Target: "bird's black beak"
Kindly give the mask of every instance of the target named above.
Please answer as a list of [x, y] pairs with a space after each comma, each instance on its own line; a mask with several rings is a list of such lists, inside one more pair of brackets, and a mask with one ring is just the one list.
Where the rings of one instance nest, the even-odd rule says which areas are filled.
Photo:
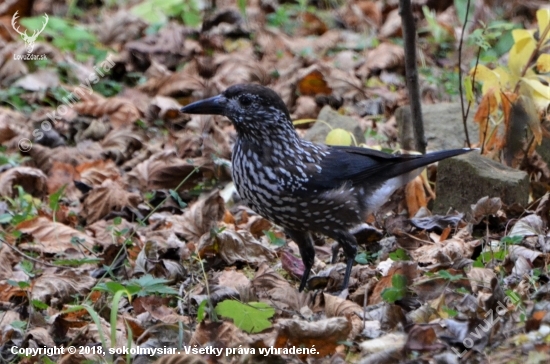
[[180, 109], [181, 113], [194, 114], [205, 114], [220, 115], [224, 115], [226, 110], [227, 100], [223, 95], [218, 95], [213, 97], [195, 102], [188, 105]]

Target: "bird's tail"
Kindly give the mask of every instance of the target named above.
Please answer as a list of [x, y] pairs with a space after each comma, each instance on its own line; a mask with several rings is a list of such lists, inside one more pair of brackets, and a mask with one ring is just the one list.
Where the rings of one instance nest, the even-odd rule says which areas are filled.
[[375, 191], [369, 197], [367, 203], [369, 213], [377, 210], [394, 192], [398, 188], [409, 182], [421, 173], [423, 167], [435, 162], [448, 158], [467, 153], [476, 149], [464, 148], [460, 149], [448, 150], [435, 152], [424, 155], [396, 155], [391, 157], [392, 161], [385, 164], [384, 168], [379, 171], [371, 181], [371, 185], [376, 185], [375, 179], [379, 184]]
[[390, 178], [404, 174], [438, 161], [463, 154], [476, 150], [471, 148], [464, 148], [460, 149], [447, 150], [434, 152], [423, 155], [401, 155], [395, 156], [395, 161], [387, 166], [384, 174], [386, 178]]

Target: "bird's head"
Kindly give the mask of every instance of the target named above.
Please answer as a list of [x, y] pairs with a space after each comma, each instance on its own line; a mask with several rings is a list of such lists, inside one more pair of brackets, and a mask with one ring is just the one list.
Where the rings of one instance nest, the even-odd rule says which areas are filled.
[[277, 134], [295, 133], [287, 107], [276, 92], [266, 87], [253, 84], [239, 84], [230, 87], [219, 95], [192, 103], [182, 108], [180, 112], [191, 114], [205, 114], [222, 115], [227, 117], [231, 120], [240, 136], [257, 138]]

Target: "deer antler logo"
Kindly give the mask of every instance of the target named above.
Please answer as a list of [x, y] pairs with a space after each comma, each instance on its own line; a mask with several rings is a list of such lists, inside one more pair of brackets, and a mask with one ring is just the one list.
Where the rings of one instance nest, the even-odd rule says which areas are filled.
[[38, 36], [45, 28], [47, 24], [49, 19], [47, 14], [44, 14], [44, 18], [45, 20], [42, 27], [39, 31], [34, 30], [32, 36], [27, 35], [26, 30], [22, 33], [19, 29], [19, 26], [16, 26], [16, 21], [18, 17], [18, 11], [16, 11], [12, 18], [12, 22], [11, 23], [14, 30], [19, 34], [20, 34], [26, 45], [26, 49], [27, 53], [32, 53], [36, 40]]

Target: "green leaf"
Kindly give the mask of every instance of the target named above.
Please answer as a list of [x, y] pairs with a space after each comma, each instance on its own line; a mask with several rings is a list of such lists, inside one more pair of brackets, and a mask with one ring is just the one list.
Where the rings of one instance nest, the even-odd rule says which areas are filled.
[[50, 195], [49, 200], [49, 206], [51, 210], [56, 211], [58, 208], [59, 201], [67, 185], [63, 185], [62, 187], [57, 190], [57, 191]]
[[392, 287], [384, 289], [381, 295], [383, 299], [387, 302], [392, 303], [403, 298], [405, 296], [407, 284], [407, 280], [405, 276], [398, 274], [394, 274], [392, 277]]
[[26, 328], [27, 324], [27, 322], [25, 321], [12, 321], [10, 324], [12, 327], [23, 330]]
[[501, 239], [501, 242], [505, 244], [509, 244], [514, 245], [520, 244], [523, 240], [523, 236], [515, 235], [517, 236], [506, 236]]
[[460, 274], [456, 275], [452, 275], [451, 273], [446, 270], [442, 270], [438, 272], [438, 275], [442, 278], [451, 281], [451, 282], [459, 280], [463, 278], [465, 278]]
[[481, 256], [477, 256], [479, 257], [474, 261], [472, 265], [474, 266], [472, 267], [480, 268], [484, 268], [484, 264], [482, 260], [481, 261]]
[[355, 258], [355, 260], [358, 264], [365, 265], [369, 263], [367, 252], [362, 252], [358, 254], [357, 254]]
[[389, 256], [392, 260], [397, 261], [406, 261], [410, 260], [410, 259], [407, 253], [404, 249], [398, 248], [395, 252], [389, 253]]
[[441, 309], [451, 317], [454, 317], [458, 315], [458, 311], [455, 310], [445, 306]]
[[39, 300], [34, 299], [32, 300], [31, 301], [32, 305], [36, 308], [40, 310], [44, 310], [48, 308], [49, 306], [45, 303]]
[[509, 297], [514, 305], [518, 305], [518, 303], [521, 303], [521, 297], [515, 292], [509, 289], [505, 291], [506, 296]]
[[178, 203], [179, 207], [183, 209], [184, 208], [188, 205], [184, 202], [176, 191], [170, 188], [169, 193], [174, 200]]
[[350, 133], [350, 132], [340, 128], [335, 128], [328, 133], [326, 137], [325, 142], [327, 145], [346, 146], [351, 146], [352, 144], [352, 137]]
[[3, 213], [5, 214], [0, 214], [0, 224], [6, 224], [11, 222], [13, 218], [13, 216], [12, 215], [8, 213]]
[[274, 315], [275, 311], [271, 306], [261, 302], [250, 302], [246, 304], [233, 300], [224, 300], [217, 305], [215, 309], [216, 313], [224, 317], [232, 319], [235, 325], [244, 331], [251, 333], [257, 333], [271, 327], [271, 322], [268, 320]]
[[[165, 285], [170, 281], [166, 280], [167, 279], [156, 278], [150, 275], [145, 275], [136, 280], [134, 279], [129, 282], [135, 284], [137, 288], [140, 288], [138, 292], [138, 296], [144, 296], [150, 294], [178, 294], [178, 292], [172, 288]], [[130, 288], [130, 285], [127, 287]]]
[[97, 290], [107, 292], [114, 294], [119, 291], [123, 290], [127, 290], [125, 286], [117, 282], [104, 282], [99, 284], [94, 287], [94, 290]]
[[199, 304], [197, 314], [197, 320], [199, 323], [203, 321], [205, 317], [206, 313], [206, 308], [208, 301], [209, 300], [205, 299]]
[[264, 230], [263, 232], [269, 240], [271, 244], [272, 244], [279, 247], [282, 246], [284, 246], [286, 243], [285, 239], [282, 238], [277, 236], [273, 231]]
[[405, 276], [400, 274], [394, 274], [392, 277], [392, 285], [394, 288], [401, 289], [405, 289], [407, 285], [407, 280]]
[[388, 288], [384, 289], [381, 295], [384, 300], [389, 303], [393, 303], [398, 300], [402, 299], [404, 297], [404, 293], [401, 290], [393, 288]]

